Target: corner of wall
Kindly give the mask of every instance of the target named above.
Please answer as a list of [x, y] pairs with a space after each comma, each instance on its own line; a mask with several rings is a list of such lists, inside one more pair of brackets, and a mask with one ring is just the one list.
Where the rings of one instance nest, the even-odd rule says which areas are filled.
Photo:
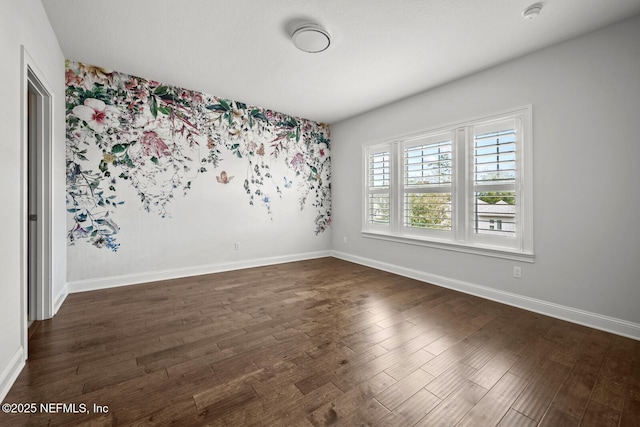
[[58, 295], [54, 295], [53, 302], [53, 307], [52, 316], [55, 316], [58, 312], [63, 303], [66, 299], [69, 294], [69, 289], [68, 284], [65, 283], [62, 287], [62, 289], [56, 294]]

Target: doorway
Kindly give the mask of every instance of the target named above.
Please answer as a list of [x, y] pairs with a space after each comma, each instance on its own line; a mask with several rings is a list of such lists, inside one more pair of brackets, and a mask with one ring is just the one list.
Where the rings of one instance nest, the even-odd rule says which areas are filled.
[[41, 199], [41, 187], [39, 181], [40, 170], [38, 157], [41, 151], [38, 146], [38, 128], [41, 124], [41, 117], [38, 117], [38, 97], [37, 92], [29, 80], [28, 86], [27, 101], [27, 188], [28, 197], [27, 206], [28, 221], [27, 232], [28, 236], [27, 251], [27, 295], [26, 302], [28, 337], [29, 340], [39, 325], [37, 310], [38, 292], [38, 255], [41, 242], [38, 235], [38, 217], [39, 199]]
[[51, 177], [52, 107], [53, 93], [37, 66], [23, 47], [23, 100], [22, 117], [23, 129], [22, 146], [23, 160], [22, 187], [23, 201], [21, 210], [23, 219], [22, 234], [22, 286], [21, 293], [22, 339], [25, 360], [28, 357], [28, 340], [36, 330], [42, 320], [52, 317], [53, 311], [52, 303], [51, 238], [51, 191], [52, 181]]

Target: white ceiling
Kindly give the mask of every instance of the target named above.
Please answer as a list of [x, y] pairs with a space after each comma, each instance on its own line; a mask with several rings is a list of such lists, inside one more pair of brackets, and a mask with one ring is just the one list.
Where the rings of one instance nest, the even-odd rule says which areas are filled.
[[[640, 13], [640, 0], [542, 0], [543, 10], [536, 20], [525, 20], [520, 13], [536, 0], [179, 0], [42, 0], [65, 56], [71, 59], [326, 123], [334, 123], [349, 117], [544, 47], [576, 36]], [[322, 24], [333, 37], [328, 51], [316, 54], [303, 53], [293, 46], [289, 36], [298, 23], [311, 21]]]

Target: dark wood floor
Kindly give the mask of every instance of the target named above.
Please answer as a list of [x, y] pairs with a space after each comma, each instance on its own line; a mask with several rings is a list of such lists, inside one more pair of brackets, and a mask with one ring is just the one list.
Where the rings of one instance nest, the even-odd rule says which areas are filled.
[[[90, 414], [40, 413], [29, 415], [0, 414], [0, 426], [57, 425], [296, 426], [320, 425], [443, 426], [640, 426], [640, 342], [624, 338], [331, 258], [69, 295], [56, 318], [42, 323], [31, 340], [31, 358], [4, 402], [86, 403]], [[109, 407], [107, 414], [93, 413], [93, 404]]]

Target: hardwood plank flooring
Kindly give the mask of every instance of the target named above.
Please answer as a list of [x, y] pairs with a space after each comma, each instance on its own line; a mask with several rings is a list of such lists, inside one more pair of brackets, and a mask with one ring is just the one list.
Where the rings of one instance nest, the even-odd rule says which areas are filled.
[[[640, 426], [640, 342], [335, 259], [326, 258], [69, 295], [55, 318], [40, 323], [30, 339], [30, 358], [4, 403], [38, 405], [34, 414], [0, 414], [0, 426], [144, 426], [149, 425], [210, 426], [501, 426]], [[59, 403], [47, 413], [39, 403]], [[87, 405], [87, 413], [77, 413], [81, 403]], [[100, 404], [103, 413], [93, 411]]]

